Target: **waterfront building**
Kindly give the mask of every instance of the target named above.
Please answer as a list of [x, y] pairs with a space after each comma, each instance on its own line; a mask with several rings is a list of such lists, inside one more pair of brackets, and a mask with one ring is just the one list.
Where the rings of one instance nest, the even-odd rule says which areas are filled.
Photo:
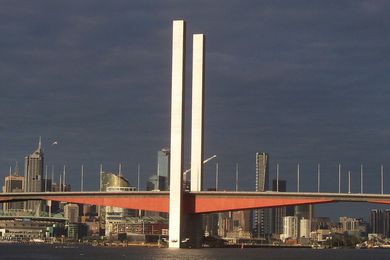
[[[11, 193], [14, 192], [23, 192], [24, 188], [24, 178], [23, 176], [19, 176], [19, 172], [17, 164], [16, 163], [15, 171], [12, 173], [11, 167], [9, 176], [6, 176], [5, 179], [3, 188], [3, 192]], [[4, 203], [3, 206], [3, 210], [7, 211], [14, 210], [19, 210], [23, 209], [25, 203], [21, 202], [11, 202], [9, 203]]]
[[76, 204], [68, 204], [64, 206], [64, 217], [69, 220], [67, 221], [70, 223], [78, 223], [79, 221], [79, 206]]
[[341, 224], [342, 232], [359, 232], [360, 228], [360, 223], [359, 219], [348, 217], [342, 216], [344, 217], [339, 217], [339, 223]]
[[298, 217], [294, 216], [287, 216], [283, 218], [283, 235], [282, 233], [283, 240], [289, 239], [296, 240], [298, 237]]
[[[278, 238], [281, 236], [279, 235], [283, 233], [283, 218], [286, 216], [293, 216], [294, 214], [294, 207], [292, 206], [288, 206], [286, 207], [275, 207], [271, 209], [271, 228], [273, 237]], [[285, 180], [279, 180], [273, 179], [272, 182], [272, 191], [286, 192], [286, 190], [287, 184]]]
[[383, 233], [386, 238], [390, 238], [390, 209], [386, 209], [383, 214], [383, 219], [384, 221], [383, 226]]
[[370, 222], [370, 233], [381, 234], [383, 235], [384, 233], [384, 221], [383, 214], [382, 210], [378, 209], [372, 209], [370, 212], [370, 218], [369, 216]]
[[307, 219], [310, 223], [310, 231], [314, 229], [313, 228], [312, 220], [314, 216], [314, 206], [309, 204], [310, 205], [306, 204], [307, 205], [298, 205], [294, 207], [294, 215], [298, 218], [298, 222], [301, 219]]
[[[257, 209], [253, 211], [253, 220], [252, 235], [257, 238], [262, 238], [267, 240], [270, 239], [272, 233], [271, 226], [271, 209]], [[261, 192], [266, 192], [269, 188], [269, 154], [262, 152], [257, 152], [256, 155], [256, 191]]]
[[[116, 207], [107, 206], [105, 207], [100, 207], [99, 213], [100, 221], [101, 234], [103, 235], [110, 236], [112, 229], [114, 223], [120, 222], [124, 220], [124, 218], [130, 215], [135, 215], [135, 211]], [[101, 171], [100, 176], [100, 191], [115, 191], [119, 192], [130, 191], [135, 191], [136, 189], [135, 187], [131, 187], [129, 181], [120, 174], [111, 172], [105, 172]]]
[[[66, 219], [61, 216], [51, 217], [52, 218], [44, 217], [37, 217], [30, 215], [26, 215], [10, 216], [0, 216], [0, 240], [25, 241], [29, 241], [33, 239], [43, 239], [47, 237], [58, 236], [65, 235], [63, 234]], [[32, 213], [30, 212], [22, 211], [19, 213]]]
[[311, 224], [309, 219], [307, 219], [303, 218], [299, 220], [299, 237], [302, 238], [310, 238], [311, 226]]
[[[44, 161], [44, 156], [42, 147], [41, 142], [41, 138], [39, 141], [38, 148], [31, 154], [25, 157], [25, 161], [24, 192], [42, 192], [44, 189], [44, 179], [43, 175]], [[39, 211], [43, 208], [42, 205], [43, 205], [41, 201], [27, 201], [24, 205], [24, 209], [30, 211]]]

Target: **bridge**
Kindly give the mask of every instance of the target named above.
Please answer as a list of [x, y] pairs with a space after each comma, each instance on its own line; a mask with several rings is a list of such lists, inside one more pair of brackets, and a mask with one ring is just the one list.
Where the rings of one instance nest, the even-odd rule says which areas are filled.
[[[201, 214], [208, 213], [296, 205], [342, 202], [362, 202], [390, 204], [390, 195], [378, 194], [325, 193], [291, 192], [225, 192], [215, 191], [209, 192], [203, 191], [203, 147], [204, 73], [205, 38], [203, 34], [193, 34], [192, 96], [191, 139], [191, 192], [183, 191], [184, 124], [185, 120], [184, 106], [185, 94], [185, 75], [186, 26], [183, 20], [173, 21], [172, 40], [171, 124], [170, 145], [170, 192], [148, 192], [144, 191], [122, 192], [70, 192], [0, 193], [0, 202], [6, 202], [32, 200], [58, 201], [103, 206], [110, 206], [151, 211], [169, 212], [169, 248], [182, 248], [183, 238], [189, 238], [195, 247], [199, 247], [202, 236], [201, 231]], [[382, 174], [382, 194], [383, 192], [383, 172]]]
[[[244, 191], [238, 192], [234, 191], [202, 191], [198, 192], [185, 192], [183, 195], [183, 213], [193, 215], [220, 212], [275, 207], [279, 207], [296, 205], [329, 203], [342, 202], [361, 202], [383, 204], [390, 204], [390, 195], [386, 194], [338, 193], [296, 192], [248, 192]], [[161, 212], [169, 212], [169, 191], [164, 191], [157, 192], [151, 191], [110, 192], [100, 192], [91, 191], [87, 192], [37, 192], [29, 193], [25, 192], [19, 193], [0, 193], [0, 202], [7, 202], [33, 200], [60, 201], [73, 203], [88, 204], [100, 206], [112, 206], [131, 209], [136, 209]]]

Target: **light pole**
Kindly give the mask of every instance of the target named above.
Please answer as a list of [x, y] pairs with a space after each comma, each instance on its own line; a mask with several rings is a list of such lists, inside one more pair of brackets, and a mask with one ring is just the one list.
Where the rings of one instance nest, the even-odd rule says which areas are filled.
[[361, 189], [360, 193], [363, 194], [363, 164], [361, 164], [360, 171], [360, 175]]
[[219, 168], [218, 163], [216, 163], [216, 167], [215, 171], [216, 169], [215, 176], [215, 188], [217, 192], [218, 189], [218, 181], [219, 175], [218, 177], [219, 173]]
[[352, 172], [348, 171], [348, 192], [350, 195], [351, 191], [351, 173]]
[[236, 191], [238, 191], [238, 187], [239, 173], [239, 167], [237, 162], [236, 165]]
[[317, 169], [317, 191], [319, 194], [320, 190], [320, 165], [318, 162]]
[[81, 182], [80, 189], [82, 193], [84, 189], [83, 185], [84, 187], [84, 166], [82, 163], [81, 168]]
[[338, 169], [338, 192], [341, 193], [341, 165], [339, 162]]
[[384, 168], [382, 164], [381, 167], [381, 194], [384, 194]]
[[298, 162], [297, 167], [297, 192], [300, 192], [300, 165]]
[[279, 163], [277, 163], [276, 168], [276, 191], [279, 192]]

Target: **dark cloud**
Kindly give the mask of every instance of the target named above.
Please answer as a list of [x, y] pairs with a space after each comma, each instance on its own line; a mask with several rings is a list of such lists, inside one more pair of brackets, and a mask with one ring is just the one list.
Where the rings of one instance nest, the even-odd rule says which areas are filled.
[[[304, 184], [309, 190], [316, 182], [314, 175], [318, 161], [323, 165], [323, 176], [335, 177], [339, 161], [356, 175], [362, 162], [367, 166], [367, 190], [377, 192], [378, 168], [381, 163], [389, 167], [389, 87], [390, 20], [388, 16], [390, 5], [388, 1], [168, 1], [161, 2], [151, 1], [134, 2], [123, 1], [1, 1], [0, 7], [0, 109], [1, 176], [7, 175], [9, 164], [23, 161], [24, 156], [34, 150], [39, 136], [43, 137], [48, 164], [55, 164], [58, 174], [62, 164], [68, 164], [69, 179], [77, 189], [80, 164], [85, 163], [90, 189], [97, 187], [97, 173], [100, 162], [113, 171], [121, 161], [127, 176], [134, 183], [137, 162], [142, 164], [143, 181], [156, 171], [156, 151], [169, 145], [171, 23], [173, 19], [187, 19], [187, 72], [188, 102], [190, 95], [191, 34], [202, 32], [207, 36], [206, 99], [206, 155], [217, 154], [221, 172], [221, 188], [233, 189], [236, 162], [240, 163], [240, 188], [248, 190], [254, 189], [254, 155], [256, 151], [270, 152], [273, 174], [275, 162], [281, 163], [281, 175], [288, 180], [288, 190], [295, 190], [295, 164], [301, 162]], [[206, 166], [206, 187], [213, 185], [214, 164]], [[324, 189], [335, 190], [333, 183], [323, 180]], [[49, 145], [54, 139], [61, 143], [54, 148]], [[186, 107], [190, 111], [189, 101]]]

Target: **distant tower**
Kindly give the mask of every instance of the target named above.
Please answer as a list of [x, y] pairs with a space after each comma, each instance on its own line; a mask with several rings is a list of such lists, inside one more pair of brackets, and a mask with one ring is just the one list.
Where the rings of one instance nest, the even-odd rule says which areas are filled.
[[[314, 205], [308, 204], [304, 205], [298, 205], [294, 207], [294, 214], [298, 219], [299, 222], [301, 219], [305, 219], [309, 221], [310, 231], [311, 231], [312, 222], [314, 215]], [[301, 236], [301, 234], [298, 235]]]
[[157, 174], [159, 182], [158, 184], [159, 190], [164, 191], [165, 191], [169, 190], [169, 186], [170, 168], [170, 153], [169, 149], [163, 149], [158, 151], [157, 156]]
[[[258, 238], [262, 238], [269, 239], [272, 233], [270, 220], [271, 218], [271, 209], [258, 209], [253, 211], [253, 236]], [[262, 152], [257, 152], [256, 155], [256, 191], [261, 192], [267, 191], [269, 188], [269, 154]]]
[[263, 192], [268, 190], [269, 186], [269, 156], [267, 153], [259, 152], [257, 153], [256, 154], [256, 191]]
[[372, 233], [383, 234], [384, 232], [384, 228], [383, 223], [384, 225], [383, 216], [384, 215], [381, 209], [372, 209], [370, 212], [370, 232]]
[[[39, 138], [39, 142], [38, 147], [33, 153], [25, 157], [25, 173], [24, 180], [25, 178], [24, 189], [25, 192], [42, 192], [44, 188], [44, 179], [43, 175], [44, 167], [44, 156], [41, 142], [41, 138]], [[36, 211], [42, 210], [42, 202], [38, 201], [26, 201], [25, 204], [25, 210]]]
[[[272, 234], [278, 236], [283, 233], [283, 219], [285, 216], [289, 216], [293, 215], [293, 211], [292, 214], [290, 212], [294, 210], [292, 209], [291, 211], [291, 207], [275, 207], [271, 209], [272, 215], [271, 225], [272, 229]], [[281, 180], [273, 179], [272, 182], [272, 191], [286, 192], [286, 182], [285, 180]]]
[[[3, 188], [3, 192], [8, 192], [6, 193], [13, 192], [23, 192], [24, 186], [24, 178], [23, 176], [19, 176], [18, 168], [18, 164], [16, 163], [15, 169], [13, 173], [10, 167], [10, 171], [9, 176], [5, 177], [4, 185]], [[24, 202], [12, 202], [8, 203], [4, 203], [3, 205], [3, 209], [6, 210], [22, 210], [24, 206]]]

